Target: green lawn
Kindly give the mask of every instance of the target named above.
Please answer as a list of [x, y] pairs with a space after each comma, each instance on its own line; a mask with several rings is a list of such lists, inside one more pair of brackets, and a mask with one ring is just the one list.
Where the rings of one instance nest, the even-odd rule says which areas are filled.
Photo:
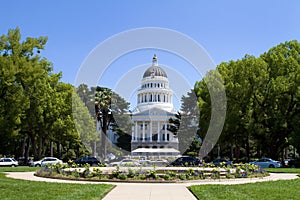
[[106, 184], [74, 184], [58, 183], [40, 182], [20, 180], [13, 179], [5, 177], [5, 173], [0, 173], [0, 200], [17, 200], [21, 199], [32, 200], [40, 199], [38, 200], [53, 200], [51, 199], [60, 200], [91, 200], [95, 199], [100, 200], [115, 186]]
[[300, 174], [300, 168], [267, 168], [265, 169], [267, 172], [276, 173], [296, 173]]
[[38, 170], [39, 169], [41, 168], [39, 167], [31, 167], [23, 166], [20, 166], [16, 167], [0, 167], [0, 172], [33, 172]]
[[237, 185], [201, 185], [188, 187], [194, 194], [197, 198], [202, 200], [206, 199], [213, 200], [221, 199], [240, 200], [280, 200], [278, 199], [287, 200], [285, 199], [293, 200], [299, 199], [300, 195], [300, 179], [295, 179], [295, 180], [267, 182], [254, 183]]

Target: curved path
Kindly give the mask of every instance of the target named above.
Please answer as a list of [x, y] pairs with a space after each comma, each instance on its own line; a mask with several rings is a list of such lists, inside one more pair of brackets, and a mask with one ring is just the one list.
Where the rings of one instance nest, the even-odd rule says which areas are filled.
[[297, 174], [283, 173], [270, 173], [270, 176], [262, 178], [229, 179], [205, 180], [190, 181], [183, 183], [127, 183], [109, 182], [111, 183], [103, 182], [75, 181], [53, 179], [38, 177], [34, 176], [34, 172], [7, 172], [7, 177], [18, 179], [29, 180], [33, 181], [56, 182], [66, 183], [89, 184], [98, 184], [102, 183], [107, 184], [112, 184], [117, 186], [102, 200], [124, 200], [122, 199], [131, 200], [196, 200], [192, 193], [187, 189], [187, 186], [195, 185], [208, 184], [241, 184], [259, 182], [268, 181], [285, 180], [289, 180], [298, 178]]

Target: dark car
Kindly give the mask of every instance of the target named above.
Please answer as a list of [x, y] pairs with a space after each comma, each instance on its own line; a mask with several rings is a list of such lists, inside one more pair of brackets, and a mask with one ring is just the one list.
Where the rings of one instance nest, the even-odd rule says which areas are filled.
[[96, 165], [100, 164], [100, 162], [96, 157], [90, 156], [84, 156], [74, 161], [76, 165], [77, 164], [79, 165], [88, 164], [92, 166], [98, 166]]
[[17, 161], [18, 161], [19, 166], [30, 166], [30, 164], [32, 161], [32, 159], [30, 158], [27, 159], [27, 162], [24, 161], [26, 161], [24, 157], [20, 157]]
[[288, 161], [288, 166], [292, 168], [297, 168], [295, 167], [299, 168], [300, 166], [300, 158], [296, 159], [293, 159]]
[[188, 156], [183, 156], [181, 157], [180, 157], [175, 160], [167, 165], [168, 166], [181, 166], [185, 167], [188, 166], [199, 166], [201, 164], [200, 159], [194, 157]]
[[228, 166], [232, 165], [232, 162], [228, 160], [223, 158], [218, 158], [220, 159], [216, 159], [211, 162], [216, 166], [221, 166], [219, 165]]

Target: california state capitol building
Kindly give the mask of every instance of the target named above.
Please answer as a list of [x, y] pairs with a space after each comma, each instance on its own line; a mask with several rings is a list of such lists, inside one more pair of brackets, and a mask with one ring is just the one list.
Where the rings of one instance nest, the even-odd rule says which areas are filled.
[[176, 112], [173, 103], [173, 91], [169, 86], [169, 82], [168, 77], [163, 68], [158, 65], [158, 60], [156, 55], [154, 55], [151, 66], [143, 73], [140, 87], [137, 92], [137, 105], [132, 112], [132, 120], [133, 124], [131, 136], [132, 136], [131, 145], [131, 156], [159, 156], [170, 157], [177, 156], [181, 153], [178, 150], [178, 137], [168, 130], [169, 125], [169, 119], [174, 117]]

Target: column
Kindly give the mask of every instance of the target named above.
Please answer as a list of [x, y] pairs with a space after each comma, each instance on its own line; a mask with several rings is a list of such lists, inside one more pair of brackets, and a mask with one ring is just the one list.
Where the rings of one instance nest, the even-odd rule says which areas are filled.
[[165, 123], [165, 128], [164, 133], [165, 137], [164, 135], [165, 140], [163, 141], [167, 141], [167, 123]]
[[152, 142], [152, 129], [153, 131], [152, 126], [152, 119], [150, 122], [150, 142]]
[[131, 142], [135, 141], [135, 135], [134, 130], [134, 126], [132, 126], [132, 138]]
[[143, 121], [142, 134], [142, 141], [145, 142], [145, 121]]
[[138, 141], [138, 129], [137, 120], [135, 123], [135, 141]]
[[160, 121], [157, 122], [157, 128], [158, 136], [157, 139], [158, 137], [157, 142], [160, 142]]

